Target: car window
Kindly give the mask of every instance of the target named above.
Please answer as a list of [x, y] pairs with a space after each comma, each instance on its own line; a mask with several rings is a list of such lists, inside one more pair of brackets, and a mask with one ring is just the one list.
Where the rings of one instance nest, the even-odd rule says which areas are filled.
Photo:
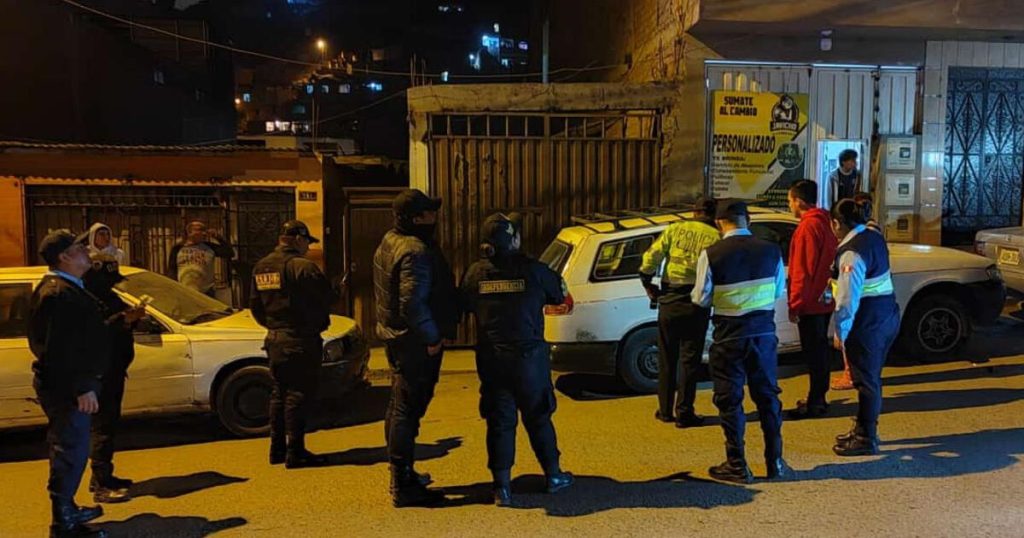
[[18, 338], [27, 336], [27, 330], [32, 289], [32, 285], [28, 283], [6, 283], [0, 285], [0, 338]]
[[179, 323], [190, 325], [213, 321], [232, 314], [231, 308], [220, 302], [166, 277], [147, 271], [126, 275], [126, 279], [118, 284], [116, 288], [138, 299], [145, 295], [152, 297], [151, 307], [170, 317]]
[[749, 228], [751, 232], [755, 237], [772, 242], [779, 245], [784, 263], [788, 266], [789, 247], [797, 225], [791, 223], [774, 221], [755, 221], [750, 224]]
[[593, 280], [612, 280], [638, 277], [638, 273], [642, 263], [643, 256], [655, 240], [656, 235], [646, 235], [637, 237], [603, 243], [600, 247], [592, 274]]
[[554, 240], [547, 248], [540, 257], [540, 261], [545, 264], [557, 273], [561, 274], [567, 262], [572, 251], [572, 246], [568, 243], [558, 240]]

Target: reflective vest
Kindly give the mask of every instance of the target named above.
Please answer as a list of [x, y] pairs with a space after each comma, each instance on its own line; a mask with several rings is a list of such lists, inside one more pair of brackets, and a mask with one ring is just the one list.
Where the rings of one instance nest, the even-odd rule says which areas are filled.
[[719, 240], [720, 235], [717, 229], [703, 222], [692, 220], [686, 220], [671, 224], [652, 245], [644, 255], [640, 272], [649, 275], [654, 275], [664, 260], [665, 268], [662, 278], [664, 288], [676, 288], [687, 285], [691, 286], [695, 283], [697, 261], [702, 251]]
[[713, 320], [715, 325], [714, 338], [716, 342], [731, 339], [775, 334], [774, 310], [778, 292], [776, 279], [782, 253], [776, 244], [747, 235], [727, 237], [706, 249], [713, 287], [712, 296]]
[[894, 291], [889, 262], [889, 252], [885, 239], [880, 233], [869, 230], [865, 230], [853, 237], [838, 248], [836, 259], [832, 269], [833, 283], [839, 279], [839, 261], [846, 252], [853, 251], [864, 261], [866, 270], [864, 283], [860, 292], [861, 302], [874, 298], [894, 296]]

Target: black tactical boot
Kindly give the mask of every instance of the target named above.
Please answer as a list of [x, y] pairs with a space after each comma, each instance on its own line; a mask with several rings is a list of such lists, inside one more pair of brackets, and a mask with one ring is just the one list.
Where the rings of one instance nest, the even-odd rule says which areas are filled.
[[682, 429], [702, 426], [705, 422], [705, 418], [692, 412], [687, 413], [682, 413], [678, 415], [675, 421], [676, 427]]
[[824, 402], [816, 403], [810, 403], [806, 400], [799, 400], [797, 404], [796, 408], [792, 409], [787, 412], [786, 418], [790, 420], [797, 420], [810, 419], [824, 417], [828, 414], [828, 404]]
[[571, 486], [575, 481], [574, 477], [570, 472], [559, 471], [547, 475], [546, 491], [550, 494], [556, 493]]
[[106, 531], [94, 529], [84, 525], [83, 523], [100, 517], [103, 512], [101, 507], [89, 508], [78, 508], [73, 502], [52, 500], [52, 523], [50, 527], [50, 538], [79, 537], [93, 537], [104, 538], [108, 536]]
[[709, 468], [709, 473], [711, 477], [717, 480], [743, 484], [749, 484], [753, 482], [753, 475], [745, 461], [741, 460], [727, 460], [721, 464]]
[[131, 496], [127, 488], [112, 488], [101, 485], [93, 489], [93, 498], [95, 503], [112, 504], [125, 502], [131, 500]]
[[787, 464], [783, 458], [779, 457], [766, 460], [766, 465], [767, 469], [766, 478], [769, 480], [788, 480], [793, 478], [795, 473], [793, 469]]
[[286, 441], [283, 437], [279, 438], [274, 438], [272, 437], [270, 446], [269, 459], [270, 465], [277, 465], [285, 463], [286, 459], [287, 447]]
[[289, 449], [285, 458], [285, 469], [294, 469], [312, 467], [318, 467], [326, 465], [329, 462], [325, 456], [312, 453], [303, 448], [298, 450], [293, 449]]
[[394, 507], [433, 506], [445, 501], [444, 492], [430, 489], [423, 485], [417, 475], [413, 471], [411, 466], [403, 465], [392, 465], [391, 471], [390, 494], [391, 492]]

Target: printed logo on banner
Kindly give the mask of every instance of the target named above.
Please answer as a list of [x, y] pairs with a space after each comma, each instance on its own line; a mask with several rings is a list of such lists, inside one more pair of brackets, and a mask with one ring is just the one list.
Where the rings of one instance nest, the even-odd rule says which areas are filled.
[[800, 110], [794, 99], [789, 94], [782, 94], [778, 102], [772, 109], [772, 120], [770, 124], [770, 130], [773, 132], [784, 131], [796, 134], [799, 130], [799, 118]]

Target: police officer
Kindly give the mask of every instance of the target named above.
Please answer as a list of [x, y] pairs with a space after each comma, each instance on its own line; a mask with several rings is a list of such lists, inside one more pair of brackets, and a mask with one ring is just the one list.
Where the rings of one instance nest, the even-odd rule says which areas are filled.
[[460, 314], [454, 276], [434, 236], [442, 200], [431, 198], [419, 190], [409, 189], [397, 195], [392, 205], [396, 226], [385, 235], [374, 255], [375, 305], [378, 337], [385, 342], [387, 357], [393, 372], [390, 402], [385, 415], [385, 434], [391, 473], [390, 490], [395, 507], [437, 504], [445, 499], [442, 492], [425, 488], [430, 478], [415, 472], [415, 439], [439, 378], [444, 339], [454, 339]]
[[841, 238], [833, 274], [836, 284], [834, 326], [834, 344], [837, 349], [845, 351], [859, 402], [855, 426], [850, 432], [837, 436], [833, 451], [839, 456], [857, 456], [878, 454], [878, 444], [877, 425], [882, 403], [881, 384], [881, 372], [887, 355], [897, 335], [899, 324], [899, 309], [895, 299], [889, 264], [889, 253], [884, 237], [868, 228], [869, 202], [856, 202], [850, 198], [838, 202], [832, 211], [832, 225], [837, 237]]
[[102, 516], [102, 507], [78, 507], [74, 501], [89, 455], [89, 437], [91, 417], [100, 410], [99, 397], [109, 351], [107, 329], [97, 301], [85, 288], [81, 279], [91, 266], [84, 234], [77, 237], [66, 229], [48, 234], [40, 244], [39, 254], [50, 268], [31, 296], [28, 338], [31, 351], [36, 358], [33, 365], [35, 391], [48, 420], [47, 440], [50, 447], [50, 470], [48, 488], [52, 506], [51, 536], [107, 536], [105, 531], [92, 529], [83, 524]]
[[[719, 232], [714, 227], [715, 203], [713, 199], [701, 199], [695, 207], [694, 219], [675, 222], [664, 231], [644, 255], [640, 273], [641, 281], [652, 301], [658, 301], [659, 347], [659, 374], [658, 393], [659, 407], [654, 417], [663, 422], [675, 421], [677, 427], [683, 428], [702, 425], [704, 419], [695, 413], [694, 408], [698, 375], [703, 353], [709, 321], [709, 310], [693, 304], [690, 297], [695, 279], [697, 259], [701, 252], [719, 239]], [[664, 261], [665, 265], [660, 291], [653, 285], [652, 280]]]
[[746, 422], [743, 407], [743, 388], [745, 379], [757, 408], [765, 441], [765, 456], [768, 479], [781, 478], [790, 472], [782, 458], [781, 413], [776, 374], [778, 341], [774, 319], [775, 301], [785, 294], [785, 271], [779, 245], [753, 237], [747, 228], [749, 216], [746, 203], [738, 200], [723, 200], [718, 203], [716, 223], [723, 233], [723, 238], [700, 254], [692, 299], [695, 304], [705, 307], [713, 306], [714, 333], [709, 363], [713, 384], [713, 400], [719, 411], [726, 440], [727, 461], [708, 470], [714, 479], [748, 484], [754, 479], [745, 458], [744, 437]]
[[92, 475], [90, 486], [95, 501], [101, 503], [115, 503], [129, 500], [128, 488], [133, 484], [131, 480], [116, 477], [113, 472], [114, 438], [121, 413], [127, 371], [134, 357], [133, 326], [145, 313], [145, 306], [129, 307], [114, 290], [114, 286], [125, 279], [119, 271], [119, 264], [115, 255], [97, 250], [91, 255], [92, 267], [84, 276], [85, 288], [100, 301], [102, 314], [108, 327], [109, 349], [110, 353], [99, 397], [99, 412], [93, 416], [92, 425], [91, 467]]
[[477, 369], [481, 384], [480, 413], [487, 423], [488, 466], [492, 472], [495, 505], [511, 506], [511, 468], [514, 462], [517, 413], [521, 415], [534, 452], [546, 476], [548, 493], [554, 493], [573, 484], [573, 475], [561, 471], [555, 431], [551, 418], [557, 404], [551, 380], [549, 348], [544, 339], [543, 306], [563, 303], [564, 289], [561, 277], [547, 266], [520, 253], [521, 233], [517, 215], [494, 214], [485, 220], [481, 236], [484, 242], [481, 248], [483, 259], [470, 266], [460, 286], [467, 311], [475, 314], [477, 319]]
[[256, 322], [268, 329], [265, 344], [274, 384], [270, 400], [270, 464], [284, 463], [288, 469], [325, 464], [325, 459], [306, 450], [304, 439], [309, 401], [315, 394], [323, 350], [321, 334], [329, 325], [330, 306], [337, 300], [338, 295], [316, 263], [304, 257], [311, 244], [319, 242], [302, 221], [292, 220], [283, 224], [277, 249], [254, 265], [250, 306]]

